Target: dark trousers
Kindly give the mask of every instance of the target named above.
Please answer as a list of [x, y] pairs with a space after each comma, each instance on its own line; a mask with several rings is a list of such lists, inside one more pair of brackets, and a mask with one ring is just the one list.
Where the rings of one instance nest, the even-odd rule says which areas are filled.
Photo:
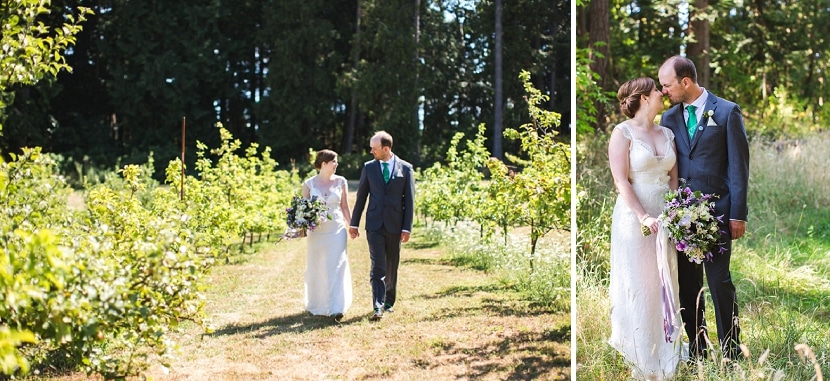
[[394, 234], [381, 231], [366, 231], [371, 261], [370, 280], [372, 291], [372, 296], [373, 308], [383, 308], [385, 304], [393, 306], [396, 300], [396, 290], [397, 276], [400, 259], [401, 237], [400, 233]]
[[712, 262], [704, 261], [702, 265], [690, 262], [683, 252], [678, 252], [678, 273], [681, 314], [689, 341], [689, 350], [692, 357], [701, 356], [705, 354], [707, 347], [706, 335], [707, 329], [704, 313], [704, 300], [702, 291], [704, 270], [707, 278], [707, 283], [712, 297], [716, 320], [719, 341], [724, 357], [735, 359], [740, 353], [740, 332], [736, 296], [736, 290], [731, 278], [729, 267], [731, 255], [731, 242], [727, 245], [728, 251], [721, 254], [715, 254]]

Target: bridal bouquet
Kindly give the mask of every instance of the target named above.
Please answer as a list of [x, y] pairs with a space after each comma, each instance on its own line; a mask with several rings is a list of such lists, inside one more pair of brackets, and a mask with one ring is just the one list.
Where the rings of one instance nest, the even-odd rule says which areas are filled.
[[306, 230], [313, 230], [321, 223], [331, 218], [328, 213], [326, 203], [314, 195], [311, 199], [307, 199], [300, 197], [294, 197], [289, 208], [286, 209], [287, 215], [286, 222], [290, 231], [285, 234], [292, 237], [304, 236]]
[[705, 260], [711, 261], [715, 250], [719, 252], [725, 250], [721, 246], [718, 250], [721, 232], [718, 223], [722, 223], [723, 215], [715, 216], [714, 202], [709, 200], [718, 196], [710, 194], [704, 194], [699, 191], [693, 191], [682, 184], [677, 190], [668, 192], [665, 197], [666, 203], [661, 214], [658, 219], [667, 230], [669, 237], [675, 244], [677, 250], [685, 253], [689, 260], [698, 264]]

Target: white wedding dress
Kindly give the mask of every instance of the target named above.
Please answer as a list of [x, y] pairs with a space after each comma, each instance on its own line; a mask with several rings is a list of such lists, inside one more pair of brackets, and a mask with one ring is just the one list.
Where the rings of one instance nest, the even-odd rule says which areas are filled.
[[[632, 378], [649, 380], [663, 380], [674, 376], [681, 354], [681, 343], [678, 339], [681, 327], [679, 314], [675, 313], [669, 322], [673, 327], [673, 332], [667, 333], [664, 328], [664, 296], [658, 269], [660, 264], [667, 285], [666, 289], [675, 306], [679, 305], [677, 278], [677, 255], [665, 232], [643, 236], [639, 219], [618, 196], [612, 217], [610, 255], [610, 266], [611, 336], [609, 342], [632, 367]], [[659, 216], [665, 203], [664, 195], [670, 190], [668, 174], [676, 160], [676, 155], [671, 145], [674, 135], [668, 128], [662, 128], [667, 141], [663, 157], [657, 157], [651, 146], [637, 139], [627, 124], [620, 124], [615, 128], [622, 129], [624, 136], [630, 141], [629, 156], [629, 179], [640, 202], [650, 216]], [[661, 253], [657, 253], [656, 243], [659, 238], [662, 245]]]
[[310, 189], [310, 194], [326, 201], [329, 214], [332, 218], [319, 224], [314, 230], [307, 233], [307, 262], [305, 276], [305, 298], [306, 310], [315, 315], [321, 315], [328, 316], [340, 313], [344, 315], [351, 305], [353, 297], [352, 292], [352, 281], [346, 248], [347, 244], [347, 225], [340, 206], [342, 189], [347, 186], [346, 178], [337, 176], [333, 186], [324, 187], [316, 186], [317, 176], [305, 181]]

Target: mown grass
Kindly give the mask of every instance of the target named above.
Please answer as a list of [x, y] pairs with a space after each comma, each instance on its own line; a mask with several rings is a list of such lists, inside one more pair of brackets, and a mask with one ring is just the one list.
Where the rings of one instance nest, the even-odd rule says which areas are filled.
[[[737, 362], [723, 361], [717, 353], [711, 361], [681, 365], [678, 380], [816, 380], [830, 363], [830, 220], [830, 153], [826, 148], [830, 142], [830, 136], [826, 133], [783, 145], [753, 140], [751, 144], [748, 233], [744, 238], [735, 242], [731, 270], [737, 289], [745, 359]], [[577, 182], [579, 190], [576, 285], [577, 380], [626, 380], [630, 378], [629, 367], [606, 342], [610, 332], [608, 288], [608, 248], [611, 210], [616, 197], [607, 164], [607, 135], [581, 136], [578, 152]], [[707, 318], [710, 322], [710, 340], [717, 346], [713, 309], [707, 296]], [[815, 363], [811, 358], [808, 349], [815, 357]]]

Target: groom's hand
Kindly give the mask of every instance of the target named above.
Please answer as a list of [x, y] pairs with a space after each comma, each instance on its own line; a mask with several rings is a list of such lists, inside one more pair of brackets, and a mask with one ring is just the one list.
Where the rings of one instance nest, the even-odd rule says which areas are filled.
[[746, 230], [746, 221], [736, 220], [730, 220], [730, 227], [732, 239], [735, 240], [741, 238], [745, 234]]
[[401, 242], [404, 243], [408, 242], [410, 238], [410, 232], [402, 232], [401, 235]]
[[349, 234], [352, 239], [353, 239], [359, 236], [358, 228], [352, 227], [350, 227], [349, 230]]

